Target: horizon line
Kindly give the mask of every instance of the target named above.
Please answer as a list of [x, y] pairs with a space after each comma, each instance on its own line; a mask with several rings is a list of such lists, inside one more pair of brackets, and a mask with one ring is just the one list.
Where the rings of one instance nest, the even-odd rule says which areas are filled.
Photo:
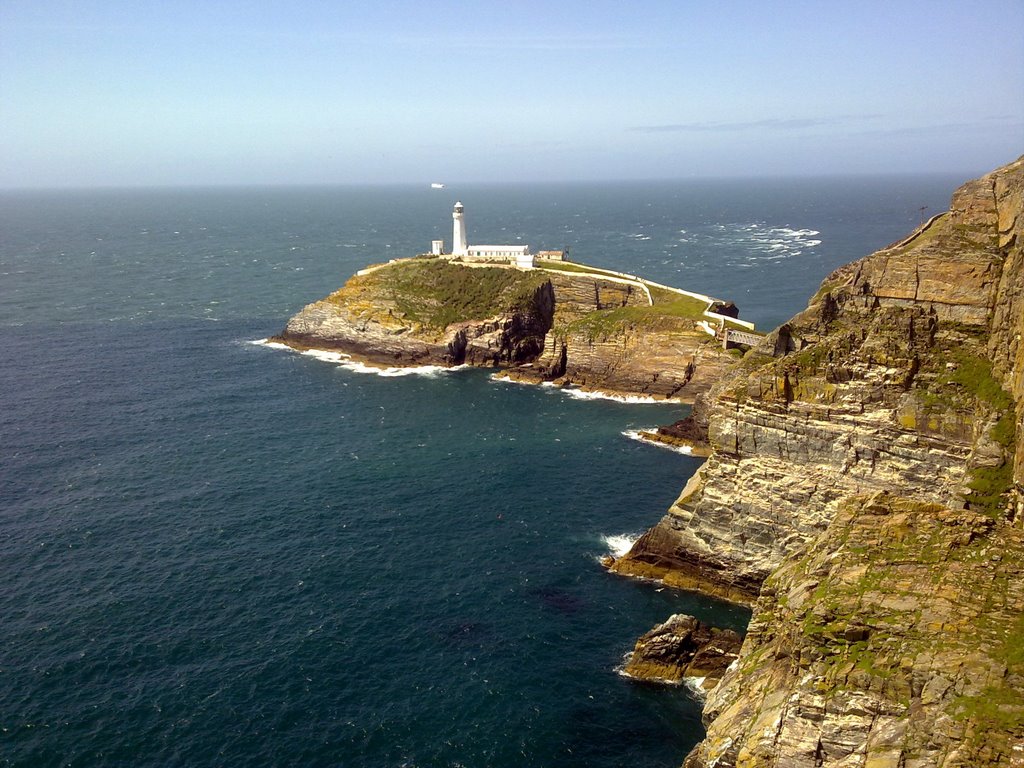
[[996, 170], [992, 168], [982, 171], [966, 170], [864, 171], [809, 173], [737, 174], [651, 177], [581, 178], [511, 180], [460, 180], [444, 182], [444, 188], [431, 188], [432, 182], [424, 180], [380, 181], [336, 181], [200, 182], [196, 183], [180, 182], [23, 185], [0, 184], [0, 193], [27, 192], [153, 190], [282, 189], [363, 187], [422, 187], [431, 193], [441, 193], [460, 186], [509, 186], [581, 185], [708, 182], [731, 181], [764, 181], [846, 179], [868, 178], [962, 176], [965, 181]]

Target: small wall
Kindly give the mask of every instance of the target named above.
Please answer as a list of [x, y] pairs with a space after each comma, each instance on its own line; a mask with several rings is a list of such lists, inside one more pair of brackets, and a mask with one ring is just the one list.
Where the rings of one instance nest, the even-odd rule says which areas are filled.
[[727, 326], [730, 324], [738, 325], [749, 330], [754, 330], [756, 326], [754, 323], [708, 311], [704, 311], [703, 315], [709, 318], [720, 322], [724, 322]]

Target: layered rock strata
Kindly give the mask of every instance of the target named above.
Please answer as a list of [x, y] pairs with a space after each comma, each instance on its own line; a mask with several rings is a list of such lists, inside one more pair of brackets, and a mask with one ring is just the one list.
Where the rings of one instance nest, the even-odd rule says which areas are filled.
[[692, 399], [708, 389], [734, 362], [711, 337], [696, 327], [695, 318], [655, 313], [642, 314], [649, 304], [647, 295], [635, 288], [630, 290], [617, 306], [606, 300], [608, 285], [620, 291], [627, 286], [581, 275], [549, 273], [555, 299], [555, 310], [551, 328], [545, 338], [543, 351], [533, 366], [516, 372], [517, 379], [553, 381], [558, 384], [629, 394]]
[[855, 494], [886, 490], [911, 498], [953, 506], [971, 505], [1001, 511], [1008, 502], [1019, 505], [1022, 480], [1020, 417], [1024, 395], [1021, 334], [1024, 330], [1020, 208], [1024, 169], [1019, 161], [956, 191], [950, 211], [902, 242], [832, 273], [806, 309], [745, 357], [739, 371], [714, 388], [699, 410], [712, 454], [663, 519], [612, 567], [621, 573], [651, 577], [747, 603], [755, 601], [764, 578], [826, 528], [842, 499]]
[[624, 674], [635, 679], [655, 682], [678, 683], [689, 677], [701, 690], [708, 691], [715, 687], [732, 662], [736, 660], [742, 641], [740, 635], [733, 631], [711, 627], [686, 614], [675, 614], [642, 636], [637, 642], [623, 670]]
[[987, 515], [878, 494], [844, 501], [831, 524], [799, 558], [792, 559], [768, 579], [758, 601], [740, 658], [707, 697], [704, 715], [708, 736], [686, 759], [685, 768], [753, 766], [892, 768], [1024, 766], [1024, 663], [1021, 642], [1024, 625], [1024, 532]]
[[712, 454], [665, 517], [611, 568], [753, 604], [755, 611], [739, 657], [708, 698], [704, 712], [708, 735], [686, 760], [687, 768], [754, 766], [909, 768], [968, 766], [1024, 766], [1024, 408], [1024, 158], [956, 190], [950, 211], [934, 218], [908, 238], [831, 274], [805, 310], [746, 355], [739, 369], [697, 402], [692, 417], [666, 430], [684, 440], [705, 440]]

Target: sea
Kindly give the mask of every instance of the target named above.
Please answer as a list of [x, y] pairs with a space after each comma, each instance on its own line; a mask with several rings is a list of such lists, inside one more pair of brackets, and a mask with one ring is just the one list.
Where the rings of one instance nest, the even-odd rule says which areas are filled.
[[433, 239], [451, 240], [451, 205], [464, 202], [469, 240], [568, 250], [570, 258], [734, 301], [744, 317], [767, 331], [799, 311], [830, 271], [900, 238], [947, 203], [962, 177], [926, 176], [574, 184], [78, 190], [0, 192], [0, 766], [677, 766], [702, 735], [700, 698], [689, 688], [640, 684], [621, 675], [622, 662], [639, 635], [678, 611], [743, 632], [750, 614], [743, 608], [605, 572], [598, 558], [622, 549], [661, 517], [702, 460], [631, 439], [637, 429], [673, 422], [688, 412], [684, 405], [628, 401], [500, 381], [482, 369], [371, 370], [329, 355], [300, 354], [261, 344], [303, 306], [327, 294], [364, 265], [425, 252]]

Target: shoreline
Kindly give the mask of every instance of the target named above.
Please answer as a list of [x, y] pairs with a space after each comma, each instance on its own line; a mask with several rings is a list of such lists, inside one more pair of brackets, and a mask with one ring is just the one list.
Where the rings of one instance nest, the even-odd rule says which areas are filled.
[[494, 382], [554, 388], [569, 397], [582, 400], [606, 400], [628, 404], [685, 405], [690, 403], [680, 398], [673, 398], [612, 389], [595, 389], [567, 382], [559, 383], [558, 379], [546, 380], [538, 376], [522, 375], [516, 376], [511, 374], [521, 372], [519, 368], [497, 369], [491, 377]]
[[701, 453], [690, 444], [676, 443], [661, 439], [656, 431], [657, 427], [652, 428], [632, 429], [622, 431], [621, 434], [626, 437], [641, 443], [647, 444], [687, 456], [697, 456], [706, 455]]
[[430, 375], [464, 370], [474, 367], [467, 364], [452, 366], [434, 364], [412, 365], [385, 365], [371, 359], [334, 349], [293, 344], [282, 341], [277, 337], [268, 337], [263, 339], [249, 340], [249, 344], [277, 350], [283, 350], [314, 358], [322, 362], [332, 363], [351, 372], [375, 374], [384, 377], [400, 377], [410, 375]]
[[659, 431], [663, 427], [653, 427], [651, 428], [624, 431], [622, 434], [632, 439], [689, 456], [704, 458], [710, 457], [713, 451], [708, 445], [686, 439], [663, 434]]
[[[605, 400], [629, 404], [673, 405], [693, 405], [693, 399], [651, 395], [635, 392], [611, 389], [597, 389], [556, 380], [547, 380], [526, 371], [521, 367], [478, 366], [467, 363], [453, 366], [436, 363], [402, 363], [395, 361], [389, 364], [370, 357], [343, 351], [339, 348], [319, 347], [288, 341], [278, 335], [247, 341], [252, 345], [293, 352], [331, 363], [355, 372], [376, 374], [385, 377], [399, 377], [409, 375], [426, 375], [459, 371], [473, 368], [493, 371], [490, 377], [493, 382], [555, 388], [566, 396], [582, 400]], [[653, 444], [663, 444], [668, 448], [674, 448], [667, 443], [653, 437], [644, 439]]]

